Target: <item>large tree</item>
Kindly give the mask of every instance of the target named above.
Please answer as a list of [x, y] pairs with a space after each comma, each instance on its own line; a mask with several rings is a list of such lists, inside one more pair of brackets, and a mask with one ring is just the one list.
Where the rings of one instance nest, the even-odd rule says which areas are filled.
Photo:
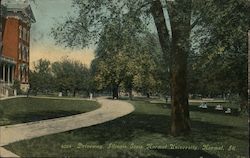
[[[163, 16], [163, 11], [160, 7], [160, 1], [155, 1], [152, 10], [159, 36], [161, 42], [164, 54], [168, 54], [168, 51], [163, 49], [165, 49], [169, 48], [170, 58], [170, 70], [171, 104], [172, 108], [171, 117], [171, 133], [174, 135], [187, 134], [191, 131], [190, 123], [188, 99], [187, 82], [187, 60], [188, 54], [190, 50], [190, 41], [192, 4], [191, 0], [178, 0], [168, 3], [168, 12], [170, 17], [171, 29], [171, 38], [166, 34], [170, 31], [168, 29], [164, 29], [163, 26], [165, 20], [162, 20]], [[164, 35], [164, 37], [160, 37], [160, 35]], [[164, 48], [164, 45], [167, 46], [169, 47]]]
[[[127, 16], [134, 18], [143, 19], [147, 25], [148, 24], [153, 21], [156, 27], [165, 61], [169, 59], [169, 65], [165, 69], [170, 69], [172, 105], [171, 128], [171, 133], [174, 135], [187, 134], [190, 130], [190, 123], [188, 103], [187, 82], [187, 58], [190, 47], [190, 34], [192, 26], [191, 24], [192, 4], [192, 0], [178, 0], [167, 2], [168, 1], [152, 0], [110, 0], [104, 0], [100, 1], [96, 0], [73, 0], [73, 6], [77, 8], [79, 15], [76, 17], [68, 17], [65, 22], [55, 27], [52, 32], [58, 43], [62, 43], [71, 47], [78, 46], [85, 47], [93, 41], [98, 41], [100, 34], [105, 27], [105, 26], [109, 25], [110, 20]], [[171, 26], [168, 29], [167, 25], [166, 14], [163, 13], [167, 6]], [[165, 7], [164, 1], [167, 5]]]
[[161, 94], [165, 95], [167, 92], [168, 88], [166, 86], [169, 84], [165, 84], [170, 81], [167, 78], [166, 63], [163, 59], [163, 55], [162, 53], [160, 44], [158, 39], [157, 34], [146, 33], [143, 37], [139, 39], [139, 44], [137, 44], [141, 51], [140, 50], [137, 58], [136, 56], [136, 73], [133, 78], [133, 88], [138, 92], [140, 92], [147, 95], [147, 97], [150, 97], [150, 94]]
[[61, 91], [64, 95], [68, 95], [68, 91], [72, 92], [74, 97], [78, 91], [84, 91], [89, 92], [90, 90], [89, 84], [90, 78], [90, 73], [87, 67], [84, 65], [79, 61], [74, 61], [66, 58], [61, 61], [55, 62], [52, 65], [52, 69], [54, 80], [56, 81], [55, 85], [57, 90]]
[[113, 98], [118, 98], [118, 90], [121, 83], [126, 79], [130, 79], [133, 73], [132, 71], [134, 63], [134, 59], [135, 55], [139, 49], [137, 49], [136, 44], [138, 40], [137, 37], [139, 32], [143, 30], [142, 26], [140, 22], [140, 19], [132, 17], [126, 16], [121, 17], [115, 17], [110, 20], [105, 26], [100, 34], [101, 35], [98, 44], [96, 52], [96, 58], [94, 63], [96, 63], [96, 71], [95, 78], [98, 88], [104, 88], [108, 86], [112, 86]]
[[37, 92], [46, 93], [51, 90], [53, 89], [53, 85], [55, 85], [51, 82], [53, 81], [51, 71], [51, 65], [50, 61], [49, 61], [45, 59], [41, 59], [35, 62], [34, 63], [34, 70], [31, 70], [29, 74], [30, 74], [30, 76], [29, 81], [31, 90], [36, 94]]
[[250, 2], [246, 0], [224, 0], [220, 1], [212, 0], [203, 2], [203, 7], [196, 8], [201, 15], [202, 19], [199, 24], [200, 27], [196, 28], [194, 32], [195, 34], [195, 40], [198, 46], [192, 54], [193, 61], [190, 62], [191, 70], [193, 76], [197, 76], [195, 80], [193, 77], [192, 83], [195, 83], [196, 87], [192, 86], [192, 91], [197, 91], [206, 95], [212, 95], [235, 94], [239, 94], [241, 99], [241, 105], [246, 107], [247, 101], [247, 32], [250, 28], [250, 21], [249, 16]]
[[[106, 25], [101, 35], [96, 52], [96, 59], [93, 61], [92, 68], [94, 71], [94, 78], [98, 89], [102, 89], [104, 88], [111, 87], [113, 92], [113, 98], [118, 98], [118, 90], [121, 84], [129, 94], [131, 99], [133, 87], [138, 90], [140, 88], [144, 85], [146, 91], [152, 90], [152, 87], [156, 85], [155, 77], [154, 77], [152, 72], [158, 72], [156, 66], [156, 62], [157, 58], [161, 58], [161, 53], [159, 52], [157, 54], [157, 47], [159, 51], [159, 43], [156, 37], [154, 39], [153, 35], [147, 32], [144, 32], [143, 24], [139, 22], [140, 19], [124, 16], [123, 18], [113, 19], [111, 20], [109, 25]], [[141, 41], [145, 41], [148, 45], [143, 45]]]

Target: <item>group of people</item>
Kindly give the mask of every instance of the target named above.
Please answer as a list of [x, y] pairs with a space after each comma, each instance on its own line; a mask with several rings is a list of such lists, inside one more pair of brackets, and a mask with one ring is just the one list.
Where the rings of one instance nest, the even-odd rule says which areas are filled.
[[[201, 103], [198, 107], [203, 109], [207, 109], [208, 107], [206, 102], [204, 103], [205, 102]], [[215, 110], [222, 111], [224, 110], [223, 106], [219, 104], [217, 106], [216, 104]], [[226, 114], [230, 114], [231, 112], [231, 108], [226, 108], [225, 112]]]

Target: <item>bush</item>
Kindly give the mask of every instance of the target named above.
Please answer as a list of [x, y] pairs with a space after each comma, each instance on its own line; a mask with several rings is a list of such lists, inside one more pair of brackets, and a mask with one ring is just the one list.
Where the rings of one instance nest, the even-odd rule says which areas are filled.
[[22, 94], [22, 92], [20, 88], [20, 81], [16, 80], [14, 80], [14, 83], [12, 87], [14, 90], [18, 90], [17, 91], [18, 96], [20, 94]]

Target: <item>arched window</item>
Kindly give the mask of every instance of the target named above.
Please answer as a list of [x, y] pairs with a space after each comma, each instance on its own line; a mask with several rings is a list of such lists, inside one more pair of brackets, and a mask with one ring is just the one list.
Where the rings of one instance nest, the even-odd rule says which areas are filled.
[[22, 39], [26, 41], [26, 36], [27, 38], [26, 34], [27, 35], [26, 31], [27, 33], [26, 28], [23, 27], [23, 35]]
[[18, 69], [18, 78], [20, 82], [21, 80], [21, 74], [22, 72], [19, 64]]
[[20, 25], [19, 28], [19, 37], [21, 40], [22, 36], [22, 25]]
[[19, 60], [21, 60], [22, 56], [22, 45], [23, 44], [19, 43]]
[[29, 62], [29, 52], [30, 54], [29, 49], [28, 47], [27, 54], [27, 62]]
[[27, 30], [27, 40], [26, 41], [28, 42], [30, 38], [30, 32], [31, 31]]

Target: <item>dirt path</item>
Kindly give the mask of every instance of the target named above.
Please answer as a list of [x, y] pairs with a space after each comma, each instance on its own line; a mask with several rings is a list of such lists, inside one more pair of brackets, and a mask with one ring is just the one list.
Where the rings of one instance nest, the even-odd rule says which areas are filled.
[[16, 158], [19, 157], [19, 156], [7, 150], [2, 147], [0, 147], [0, 157], [12, 158]]
[[[115, 100], [111, 100], [103, 98], [98, 98], [97, 101], [101, 104], [100, 108], [93, 111], [81, 114], [65, 117], [59, 118], [40, 121], [20, 124], [5, 126], [0, 126], [0, 147], [19, 141], [38, 137], [52, 134], [59, 133], [67, 131], [84, 127], [88, 127], [94, 125], [99, 124], [116, 119], [117, 118], [124, 116], [134, 111], [134, 106], [129, 103], [123, 101]], [[0, 152], [0, 157], [7, 157]]]

